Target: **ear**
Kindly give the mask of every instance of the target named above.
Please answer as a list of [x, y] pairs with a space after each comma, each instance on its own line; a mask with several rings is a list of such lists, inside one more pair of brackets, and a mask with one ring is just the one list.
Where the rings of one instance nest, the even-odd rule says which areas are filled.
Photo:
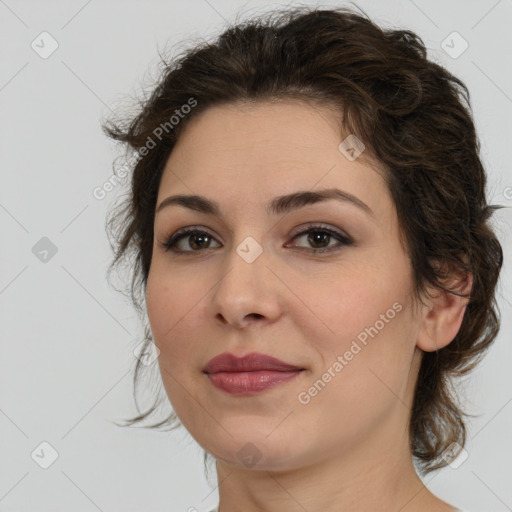
[[[417, 346], [422, 350], [428, 352], [432, 352], [445, 347], [454, 339], [460, 328], [469, 299], [461, 297], [443, 290], [435, 289], [435, 291], [429, 289], [432, 296], [426, 302], [428, 306], [422, 308], [420, 329], [417, 340]], [[469, 295], [472, 287], [473, 277], [471, 273], [454, 276], [446, 283], [451, 289], [455, 289], [457, 292]]]

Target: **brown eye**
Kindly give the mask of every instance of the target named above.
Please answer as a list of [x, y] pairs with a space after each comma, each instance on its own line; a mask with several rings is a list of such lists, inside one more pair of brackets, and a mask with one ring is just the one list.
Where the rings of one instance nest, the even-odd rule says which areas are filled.
[[327, 247], [331, 238], [331, 235], [325, 232], [319, 231], [310, 231], [308, 235], [308, 242], [315, 248], [322, 248]]
[[165, 250], [171, 250], [177, 252], [197, 252], [203, 249], [209, 249], [212, 241], [216, 240], [207, 232], [202, 230], [190, 229], [191, 230], [179, 231], [174, 234], [162, 245]]
[[[294, 236], [294, 240], [298, 239], [307, 235], [306, 242], [309, 246], [311, 252], [317, 252], [317, 253], [334, 251], [344, 246], [350, 245], [354, 242], [345, 235], [325, 227], [319, 226], [314, 226], [301, 232]], [[308, 249], [308, 247], [302, 246], [296, 246], [300, 248]], [[329, 244], [337, 241], [337, 244]]]
[[192, 249], [197, 250], [203, 248], [208, 248], [209, 245], [211, 240], [210, 236], [206, 234], [191, 234], [188, 239], [189, 241], [189, 245]]

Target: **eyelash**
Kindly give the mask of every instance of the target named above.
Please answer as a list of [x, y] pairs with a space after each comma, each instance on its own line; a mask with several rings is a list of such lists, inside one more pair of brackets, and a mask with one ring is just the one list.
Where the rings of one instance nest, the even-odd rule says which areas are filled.
[[[336, 238], [340, 243], [340, 245], [326, 248], [316, 249], [299, 248], [316, 254], [319, 253], [325, 253], [339, 250], [344, 246], [348, 246], [352, 244], [353, 240], [343, 234], [322, 225], [313, 225], [294, 235], [292, 239], [294, 240], [304, 235], [312, 233], [323, 233]], [[204, 230], [191, 227], [179, 230], [172, 235], [164, 242], [160, 243], [161, 248], [167, 251], [171, 251], [179, 254], [204, 252], [204, 251], [209, 249], [190, 250], [184, 251], [174, 249], [175, 245], [182, 239], [193, 234], [198, 235], [205, 235], [211, 238], [215, 238], [210, 233]]]

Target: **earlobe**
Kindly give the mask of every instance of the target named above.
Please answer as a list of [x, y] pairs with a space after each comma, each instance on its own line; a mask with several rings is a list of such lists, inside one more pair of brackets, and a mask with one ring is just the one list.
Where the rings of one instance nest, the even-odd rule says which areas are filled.
[[[418, 334], [417, 345], [421, 350], [428, 352], [432, 352], [445, 347], [454, 339], [460, 329], [469, 299], [442, 290], [436, 289], [431, 298], [427, 301], [428, 306], [423, 308], [420, 330]], [[469, 295], [472, 287], [472, 274], [466, 273], [463, 278], [458, 278], [457, 291], [465, 295]], [[452, 280], [451, 287], [454, 284]]]

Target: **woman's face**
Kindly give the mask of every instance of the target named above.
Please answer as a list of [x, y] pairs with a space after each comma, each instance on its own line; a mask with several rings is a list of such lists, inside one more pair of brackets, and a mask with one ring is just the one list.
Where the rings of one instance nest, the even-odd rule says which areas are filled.
[[[337, 111], [292, 100], [280, 103], [238, 104], [210, 108], [188, 125], [167, 162], [160, 185], [154, 229], [155, 240], [146, 293], [148, 315], [154, 340], [160, 351], [159, 364], [166, 392], [178, 417], [197, 442], [218, 459], [240, 466], [266, 468], [294, 468], [332, 458], [396, 451], [398, 445], [408, 450], [407, 422], [421, 355], [415, 344], [422, 325], [414, 312], [412, 271], [409, 260], [400, 243], [395, 206], [381, 175], [364, 161], [365, 151], [357, 158], [358, 146], [341, 151], [338, 146], [349, 134], [340, 135]], [[228, 352], [240, 357], [257, 351], [303, 369], [278, 385], [250, 394], [231, 393], [212, 384], [213, 378], [202, 370], [213, 357]], [[280, 202], [277, 209], [270, 207], [278, 198], [292, 194], [324, 191], [337, 188], [342, 194], [313, 202], [310, 197]], [[170, 202], [158, 210], [163, 200], [175, 195], [197, 195], [218, 206], [218, 215], [191, 202]], [[187, 227], [207, 232], [180, 237], [169, 249], [163, 246], [175, 232]]]

